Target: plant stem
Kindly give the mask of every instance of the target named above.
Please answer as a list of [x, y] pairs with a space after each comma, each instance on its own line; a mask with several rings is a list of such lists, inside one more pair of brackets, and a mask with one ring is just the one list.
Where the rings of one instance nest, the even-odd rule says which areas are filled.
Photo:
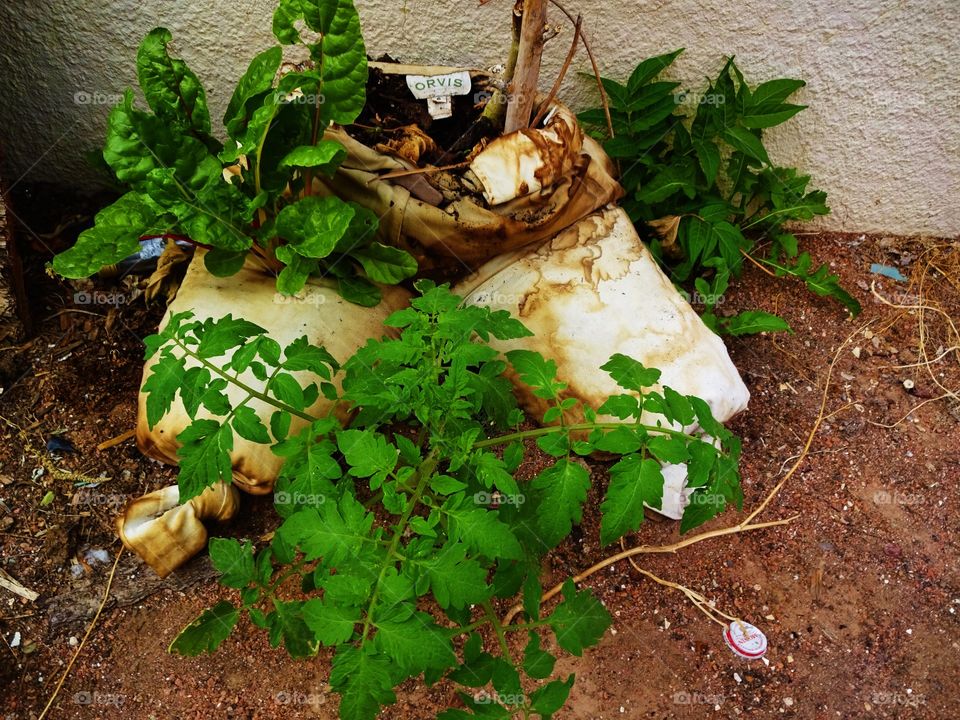
[[482, 605], [488, 620], [491, 624], [497, 636], [504, 657], [509, 661], [511, 665], [516, 665], [513, 659], [507, 643], [503, 626], [494, 610], [490, 600], [486, 600]]
[[690, 436], [682, 431], [664, 427], [643, 424], [619, 423], [581, 423], [572, 425], [544, 427], [522, 431], [483, 440], [474, 444], [475, 449], [499, 445], [518, 440], [542, 436], [556, 432], [573, 432], [581, 430], [627, 428], [637, 428], [652, 432], [679, 437], [689, 438]]
[[[456, 637], [470, 632], [491, 622], [486, 612], [482, 618], [467, 625], [454, 628], [449, 630], [451, 637]], [[540, 620], [531, 622], [517, 623], [506, 625], [500, 624], [504, 633], [509, 632], [523, 631], [539, 627], [545, 626], [549, 624], [546, 620]]]
[[269, 588], [266, 588], [271, 597], [279, 587], [290, 577], [294, 574], [299, 574], [300, 569], [308, 563], [305, 557], [299, 560], [289, 567], [289, 569], [270, 584]]
[[[614, 138], [615, 134], [607, 95], [601, 77], [598, 64], [594, 55], [587, 37], [581, 31], [580, 38], [588, 55], [596, 82], [602, 105], [606, 118], [609, 137]], [[558, 8], [568, 19], [572, 24], [576, 22], [574, 16], [557, 0], [550, 0], [551, 4]]]
[[198, 362], [209, 370], [232, 383], [249, 394], [251, 398], [255, 398], [309, 422], [317, 421], [317, 418], [308, 414], [254, 389], [241, 381], [235, 376], [230, 375], [194, 352], [177, 338], [173, 336], [174, 343], [183, 350], [185, 354]]
[[438, 464], [438, 460], [435, 450], [431, 452], [417, 470], [419, 478], [416, 489], [410, 498], [404, 512], [395, 528], [391, 543], [381, 567], [365, 614], [365, 618], [360, 640], [361, 644], [366, 640], [373, 618], [374, 609], [378, 599], [381, 585], [387, 571], [392, 565], [395, 554], [408, 522]]
[[482, 114], [482, 118], [486, 119], [496, 128], [502, 130], [507, 107], [507, 90], [512, 82], [515, 72], [519, 50], [522, 16], [514, 9], [512, 13], [512, 41], [510, 53], [506, 64], [503, 81], [504, 89], [497, 89], [487, 103]]

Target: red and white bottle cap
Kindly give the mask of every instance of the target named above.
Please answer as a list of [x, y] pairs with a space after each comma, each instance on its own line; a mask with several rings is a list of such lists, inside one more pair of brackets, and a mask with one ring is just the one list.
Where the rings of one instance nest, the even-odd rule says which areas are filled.
[[737, 620], [724, 629], [724, 639], [726, 643], [736, 655], [745, 659], [752, 660], [762, 658], [767, 649], [767, 639], [761, 630], [750, 624], [743, 621]]

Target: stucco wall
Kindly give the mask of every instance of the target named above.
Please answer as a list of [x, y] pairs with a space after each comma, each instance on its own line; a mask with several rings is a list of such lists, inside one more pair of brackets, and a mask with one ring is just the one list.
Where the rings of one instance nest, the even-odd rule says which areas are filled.
[[[950, 236], [960, 234], [960, 10], [956, 0], [740, 0], [607, 0], [565, 0], [571, 10], [580, 12], [604, 73], [622, 80], [638, 59], [680, 47], [688, 48], [671, 72], [691, 89], [702, 88], [701, 77], [716, 74], [725, 54], [734, 53], [748, 78], [755, 83], [778, 76], [800, 77], [808, 81], [798, 100], [811, 107], [787, 124], [768, 133], [773, 157], [779, 163], [796, 165], [813, 176], [816, 185], [828, 191], [833, 213], [822, 225], [836, 229]], [[173, 31], [177, 49], [206, 84], [214, 117], [221, 117], [234, 83], [252, 54], [271, 43], [270, 21], [274, 0], [5, 0], [0, 6], [0, 115], [11, 182], [27, 172], [30, 179], [60, 181], [82, 186], [92, 183], [82, 156], [101, 143], [110, 101], [135, 79], [133, 61], [138, 40], [153, 26], [163, 24]], [[369, 50], [406, 61], [485, 66], [502, 60], [509, 40], [509, 0], [495, 0], [482, 7], [474, 0], [359, 0]], [[590, 81], [571, 71], [562, 97], [577, 108], [595, 101]], [[548, 46], [543, 82], [547, 86], [557, 72], [571, 37], [569, 28]], [[580, 53], [571, 70], [588, 71], [588, 59]], [[552, 9], [551, 23], [563, 19]]]

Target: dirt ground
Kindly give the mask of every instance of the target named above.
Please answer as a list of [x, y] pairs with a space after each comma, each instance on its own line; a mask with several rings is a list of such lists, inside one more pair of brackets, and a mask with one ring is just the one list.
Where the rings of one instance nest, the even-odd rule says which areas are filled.
[[[623, 562], [587, 580], [615, 620], [601, 644], [579, 658], [562, 655], [557, 674], [576, 673], [578, 679], [560, 720], [667, 718], [953, 718], [960, 691], [960, 567], [957, 563], [960, 486], [960, 406], [944, 394], [960, 389], [960, 356], [946, 319], [960, 317], [959, 252], [934, 241], [823, 234], [802, 238], [817, 260], [828, 260], [865, 307], [862, 315], [851, 322], [838, 305], [750, 268], [724, 300], [723, 311], [759, 307], [786, 316], [795, 333], [728, 339], [729, 349], [752, 394], [751, 407], [731, 424], [743, 439], [743, 479], [747, 511], [758, 504], [796, 460], [817, 417], [829, 364], [840, 347], [826, 403], [826, 417], [803, 464], [759, 520], [799, 516], [791, 524], [704, 541], [673, 555], [645, 555], [643, 568], [705, 594], [722, 610], [759, 626], [770, 640], [765, 662], [734, 657], [715, 625], [677, 593], [643, 578]], [[100, 289], [116, 304], [83, 303], [75, 288], [45, 277], [38, 261], [28, 268], [42, 333], [30, 342], [0, 347], [0, 567], [41, 597], [29, 603], [0, 588], [0, 719], [38, 718], [96, 611], [118, 550], [112, 519], [126, 500], [176, 481], [173, 470], [140, 457], [131, 439], [99, 452], [96, 446], [134, 428], [142, 337], [152, 332], [161, 312], [107, 284]], [[260, 632], [244, 625], [212, 656], [189, 660], [166, 654], [167, 646], [182, 626], [229, 591], [219, 587], [204, 556], [161, 583], [135, 556], [123, 553], [106, 606], [52, 706], [50, 718], [335, 718], [338, 699], [328, 692], [329, 653], [307, 663], [291, 661]], [[550, 584], [605, 557], [598, 544], [598, 489], [593, 489], [581, 529], [549, 561]], [[429, 718], [457, 699], [452, 685], [409, 682], [383, 718]], [[268, 499], [245, 497], [241, 519], [219, 533], [256, 540], [279, 523]], [[628, 544], [665, 544], [679, 538], [675, 522], [649, 521]], [[897, 282], [870, 272], [871, 262], [897, 267], [912, 281]], [[870, 293], [874, 280], [877, 293], [895, 304], [935, 306], [944, 312], [890, 307]], [[730, 510], [707, 527], [730, 526], [744, 517]], [[606, 483], [606, 464], [593, 463], [596, 486]], [[84, 478], [100, 483], [95, 489], [75, 487]]]

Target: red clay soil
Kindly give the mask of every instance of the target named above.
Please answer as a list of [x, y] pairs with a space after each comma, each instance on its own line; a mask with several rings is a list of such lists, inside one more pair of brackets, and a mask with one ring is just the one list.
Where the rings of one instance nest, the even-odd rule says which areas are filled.
[[[719, 609], [759, 626], [770, 640], [766, 661], [742, 661], [725, 646], [719, 629], [680, 594], [643, 578], [624, 562], [586, 580], [615, 618], [599, 646], [578, 657], [562, 656], [556, 674], [577, 673], [577, 682], [560, 720], [667, 718], [954, 718], [960, 691], [960, 574], [957, 542], [960, 475], [960, 406], [943, 389], [960, 390], [960, 360], [943, 314], [885, 306], [869, 288], [900, 305], [936, 305], [951, 318], [960, 318], [957, 251], [931, 242], [849, 235], [806, 236], [815, 258], [828, 260], [865, 307], [862, 315], [850, 322], [839, 305], [751, 268], [724, 300], [723, 311], [759, 307], [785, 316], [795, 333], [728, 339], [731, 353], [752, 393], [751, 407], [731, 424], [743, 439], [743, 480], [747, 511], [757, 505], [795, 462], [817, 417], [830, 359], [840, 349], [827, 397], [826, 416], [806, 459], [759, 520], [798, 517], [788, 525], [703, 541], [674, 555], [644, 555], [641, 567], [705, 594]], [[129, 498], [174, 482], [174, 470], [140, 458], [131, 440], [100, 452], [95, 446], [134, 427], [142, 337], [153, 330], [160, 311], [132, 302], [107, 315], [105, 306], [73, 306], [73, 290], [47, 282], [44, 333], [27, 346], [0, 349], [3, 389], [0, 399], [0, 541], [2, 569], [41, 596], [32, 604], [0, 589], [0, 718], [35, 719], [47, 703], [99, 603], [118, 545], [111, 524], [117, 506]], [[123, 554], [110, 598], [52, 707], [50, 718], [335, 718], [338, 699], [328, 690], [329, 653], [309, 662], [292, 661], [260, 632], [244, 624], [213, 656], [187, 660], [165, 652], [179, 629], [212, 603], [235, 592], [219, 588], [204, 556], [161, 584], [137, 558]], [[546, 564], [550, 585], [600, 560], [597, 507], [607, 468], [598, 462], [583, 524]], [[430, 718], [457, 699], [453, 685], [443, 682], [429, 689], [411, 680], [383, 718]], [[268, 499], [245, 498], [242, 518], [219, 533], [257, 540], [279, 523]], [[675, 522], [648, 521], [627, 544], [665, 544], [679, 539]], [[914, 282], [901, 284], [869, 272], [873, 261], [897, 267]], [[77, 452], [50, 457], [44, 445], [54, 434], [69, 438]], [[79, 475], [107, 478], [92, 494], [74, 488]], [[707, 527], [720, 529], [745, 516], [729, 510]], [[88, 555], [91, 548], [109, 552], [106, 565]], [[531, 453], [530, 473], [542, 459]]]

